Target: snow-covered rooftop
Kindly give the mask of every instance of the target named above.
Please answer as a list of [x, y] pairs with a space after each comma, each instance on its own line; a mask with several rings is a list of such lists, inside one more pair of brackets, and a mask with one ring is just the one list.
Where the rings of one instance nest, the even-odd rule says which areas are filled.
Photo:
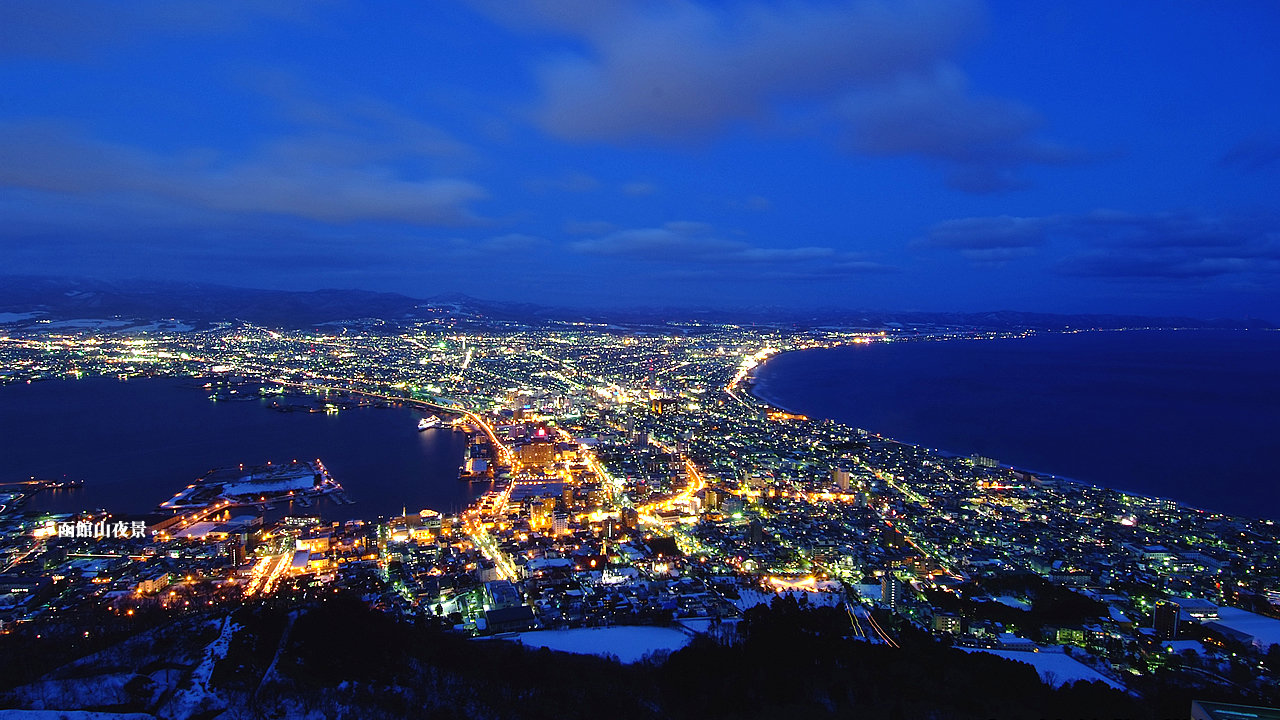
[[1238, 608], [1224, 606], [1218, 609], [1219, 617], [1213, 622], [1253, 637], [1255, 644], [1264, 650], [1273, 644], [1280, 644], [1280, 620], [1275, 619], [1243, 610]]

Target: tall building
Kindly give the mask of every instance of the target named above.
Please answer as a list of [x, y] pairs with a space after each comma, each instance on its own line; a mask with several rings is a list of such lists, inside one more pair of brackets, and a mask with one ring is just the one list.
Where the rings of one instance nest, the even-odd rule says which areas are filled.
[[903, 582], [895, 576], [891, 574], [886, 574], [882, 579], [881, 586], [882, 598], [882, 603], [895, 612], [901, 607], [905, 597], [905, 586]]
[[704, 493], [704, 506], [707, 510], [712, 511], [718, 510], [720, 506], [720, 502], [719, 493], [715, 490], [711, 488], [707, 488]]
[[850, 471], [846, 468], [833, 468], [831, 471], [831, 478], [833, 483], [843, 492], [848, 492], [850, 485]]
[[530, 468], [543, 468], [554, 463], [556, 451], [555, 446], [547, 437], [536, 439], [517, 448], [516, 455], [521, 467]]
[[529, 498], [528, 503], [529, 523], [532, 530], [544, 530], [551, 529], [553, 525], [553, 514], [556, 504], [554, 498], [550, 497]]
[[633, 508], [623, 508], [620, 512], [621, 519], [624, 526], [630, 529], [635, 529], [639, 523], [639, 513]]
[[974, 467], [993, 468], [998, 467], [999, 465], [998, 461], [992, 458], [979, 455], [975, 453], [970, 458], [971, 463]]
[[1177, 638], [1181, 608], [1176, 602], [1162, 601], [1157, 603], [1154, 609], [1153, 627], [1158, 638], [1162, 640], [1172, 640]]
[[247, 534], [243, 533], [237, 533], [230, 538], [230, 542], [227, 543], [227, 553], [233, 566], [238, 566], [242, 564], [246, 561]]

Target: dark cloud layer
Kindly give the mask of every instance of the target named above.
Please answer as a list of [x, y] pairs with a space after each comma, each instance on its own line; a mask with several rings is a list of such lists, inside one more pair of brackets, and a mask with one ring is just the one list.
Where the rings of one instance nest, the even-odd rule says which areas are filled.
[[272, 213], [327, 222], [383, 220], [425, 225], [458, 225], [479, 222], [470, 205], [488, 196], [480, 185], [458, 178], [405, 176], [392, 163], [421, 153], [412, 140], [387, 144], [394, 134], [375, 140], [356, 135], [315, 133], [273, 139], [248, 156], [230, 158], [206, 151], [168, 154], [92, 139], [78, 129], [59, 123], [0, 124], [0, 186], [75, 196], [139, 196], [159, 199], [200, 209], [236, 213]]
[[1055, 164], [1079, 159], [1074, 152], [1034, 139], [1042, 119], [1019, 102], [971, 94], [965, 78], [949, 59], [976, 35], [983, 22], [983, 9], [974, 1], [915, 0], [890, 5], [876, 2], [828, 3], [820, 2], [708, 4], [682, 1], [589, 3], [580, 12], [555, 2], [532, 0], [479, 5], [520, 30], [560, 32], [584, 43], [588, 51], [549, 58], [539, 69], [542, 96], [534, 116], [549, 133], [573, 141], [684, 140], [706, 136], [745, 120], [764, 127], [780, 102], [805, 102], [834, 117], [844, 127], [848, 148], [870, 155], [919, 156], [943, 165], [950, 186], [968, 192], [989, 192], [1022, 186], [1016, 170], [1027, 164]]
[[106, 3], [93, 0], [16, 0], [0, 4], [0, 56], [25, 56], [81, 59], [90, 58], [104, 49], [144, 41], [154, 34], [179, 35], [220, 34], [244, 30], [259, 21], [304, 20], [315, 4], [299, 0], [186, 0], [179, 2], [164, 0], [133, 0], [121, 3]]
[[864, 255], [820, 246], [786, 247], [759, 247], [746, 242], [722, 238], [708, 223], [672, 222], [659, 227], [621, 230], [596, 238], [571, 242], [568, 247], [571, 251], [582, 254], [653, 263], [686, 266], [675, 274], [684, 277], [738, 275], [742, 273], [780, 278], [827, 277], [897, 271], [894, 267], [871, 260]]
[[934, 226], [918, 246], [952, 249], [974, 262], [1011, 260], [1049, 251], [1050, 242], [1057, 244], [1056, 270], [1065, 275], [1106, 278], [1191, 279], [1233, 275], [1259, 274], [1268, 275], [1280, 272], [1280, 223], [1274, 218], [1223, 218], [1186, 213], [1140, 214], [1101, 210], [1085, 214], [1022, 218], [1005, 216], [968, 218], [944, 222]]
[[1220, 161], [1221, 165], [1241, 170], [1247, 172], [1255, 172], [1273, 168], [1280, 165], [1280, 140], [1260, 138], [1252, 138], [1236, 145], [1223, 155]]
[[1278, 87], [1275, 14], [1242, 5], [1225, 14], [1195, 3], [1113, 6], [1091, 0], [1048, 15], [1022, 4], [967, 0], [467, 0], [460, 3], [387, 3], [375, 9], [334, 0], [131, 0], [17, 0], [0, 5], [0, 249], [10, 270], [133, 276], [145, 272], [249, 285], [314, 287], [333, 282], [420, 295], [447, 290], [552, 302], [654, 302], [922, 307], [1275, 314], [1280, 302], [1274, 174], [1280, 163]]
[[1042, 122], [1038, 114], [1020, 103], [999, 98], [976, 96], [969, 92], [964, 75], [957, 69], [943, 66], [924, 76], [900, 78], [890, 85], [852, 94], [841, 108], [849, 123], [849, 141], [854, 150], [873, 155], [912, 155], [938, 162], [947, 170], [947, 184], [961, 191], [983, 193], [1011, 189], [1025, 185], [1016, 172], [1022, 165], [1061, 164], [1083, 160], [1083, 154], [1036, 139], [1035, 134]]

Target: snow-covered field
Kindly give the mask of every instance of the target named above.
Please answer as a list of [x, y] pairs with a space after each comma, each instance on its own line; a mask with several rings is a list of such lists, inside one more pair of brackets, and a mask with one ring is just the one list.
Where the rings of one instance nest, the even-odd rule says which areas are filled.
[[501, 639], [518, 641], [529, 647], [544, 647], [554, 650], [571, 653], [616, 656], [622, 663], [632, 663], [640, 660], [647, 654], [657, 650], [676, 651], [690, 642], [691, 636], [681, 631], [669, 628], [644, 626], [618, 626], [605, 628], [585, 628], [566, 630], [547, 630], [518, 633], [508, 636], [504, 635]]
[[976, 649], [971, 648], [957, 648], [969, 652], [982, 652], [1031, 665], [1035, 668], [1044, 682], [1059, 687], [1081, 680], [1102, 682], [1114, 688], [1124, 690], [1123, 686], [1064, 653], [1056, 652], [1034, 652]]

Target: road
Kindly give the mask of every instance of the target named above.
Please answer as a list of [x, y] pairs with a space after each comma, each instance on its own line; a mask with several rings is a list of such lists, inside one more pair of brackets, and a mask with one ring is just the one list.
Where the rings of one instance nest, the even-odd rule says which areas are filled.
[[274, 592], [281, 576], [291, 565], [292, 553], [284, 553], [276, 555], [266, 556], [259, 559], [251, 571], [250, 580], [245, 592], [245, 596], [249, 597], [256, 594], [269, 595]]

